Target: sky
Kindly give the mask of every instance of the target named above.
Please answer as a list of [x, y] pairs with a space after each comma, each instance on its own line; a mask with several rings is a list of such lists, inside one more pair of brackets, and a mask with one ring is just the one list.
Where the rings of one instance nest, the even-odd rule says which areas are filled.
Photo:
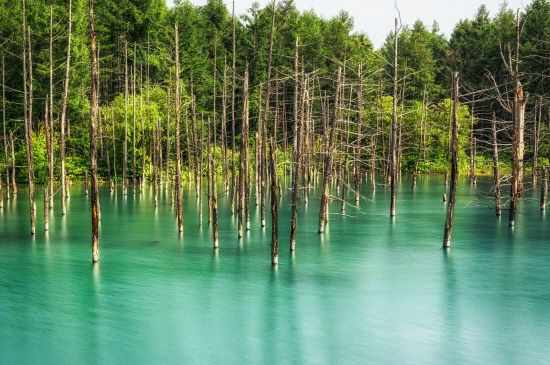
[[[312, 10], [325, 17], [331, 17], [338, 14], [342, 10], [346, 10], [354, 18], [355, 30], [366, 33], [377, 48], [382, 45], [387, 35], [393, 28], [394, 19], [397, 15], [394, 5], [394, 1], [380, 0], [294, 0], [299, 10]], [[425, 24], [431, 27], [434, 20], [438, 21], [441, 31], [447, 35], [450, 35], [456, 23], [461, 19], [472, 18], [478, 8], [482, 4], [486, 4], [492, 16], [497, 12], [503, 0], [398, 0], [397, 3], [403, 24], [412, 24], [418, 19], [422, 20]], [[235, 0], [235, 10], [237, 14], [245, 13], [250, 7], [254, 0]], [[508, 4], [512, 9], [523, 8], [530, 3], [530, 0], [507, 0]], [[207, 0], [190, 0], [197, 5], [204, 5]], [[263, 6], [272, 0], [256, 0]], [[232, 0], [224, 0], [230, 10]], [[170, 6], [173, 0], [167, 0]]]

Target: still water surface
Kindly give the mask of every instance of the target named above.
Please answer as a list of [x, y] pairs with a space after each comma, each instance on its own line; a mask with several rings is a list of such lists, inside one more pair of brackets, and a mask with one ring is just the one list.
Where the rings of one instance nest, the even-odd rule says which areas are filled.
[[[59, 216], [59, 200], [50, 218], [50, 231], [45, 235], [42, 230], [42, 205], [38, 203], [38, 234], [32, 239], [28, 233], [28, 204], [24, 189], [0, 211], [0, 364], [409, 364], [548, 364], [550, 360], [550, 223], [533, 199], [524, 201], [514, 231], [507, 227], [506, 214], [499, 220], [490, 208], [490, 201], [479, 200], [484, 183], [472, 188], [465, 180], [459, 186], [455, 228], [450, 252], [440, 249], [446, 208], [440, 197], [446, 189], [440, 177], [422, 177], [414, 193], [405, 180], [398, 195], [398, 215], [393, 222], [388, 216], [389, 189], [364, 187], [360, 210], [350, 205], [342, 216], [337, 201], [331, 207], [331, 220], [324, 236], [317, 235], [319, 199], [315, 190], [307, 206], [300, 206], [297, 251], [292, 257], [287, 250], [290, 217], [287, 192], [282, 200], [280, 220], [281, 251], [279, 268], [270, 268], [270, 227], [259, 228], [259, 212], [252, 201], [251, 231], [239, 242], [236, 233], [236, 218], [229, 214], [228, 198], [220, 198], [220, 250], [213, 254], [210, 231], [204, 209], [204, 224], [199, 228], [194, 190], [187, 186], [184, 196], [184, 236], [179, 238], [169, 192], [163, 191], [159, 206], [155, 209], [151, 188], [144, 193], [112, 194], [102, 187], [101, 263], [91, 266], [89, 204], [80, 186], [73, 186], [66, 217]], [[529, 193], [527, 197], [538, 198], [538, 193]]]

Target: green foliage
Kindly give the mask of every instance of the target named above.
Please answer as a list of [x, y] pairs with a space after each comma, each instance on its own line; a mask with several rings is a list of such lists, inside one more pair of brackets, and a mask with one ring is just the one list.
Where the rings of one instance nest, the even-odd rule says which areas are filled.
[[[221, 99], [224, 69], [227, 76], [225, 90], [231, 94], [233, 44], [232, 39], [233, 17], [222, 0], [209, 0], [198, 6], [187, 0], [177, 0], [174, 7], [168, 8], [164, 0], [101, 0], [95, 2], [96, 31], [100, 48], [100, 85], [101, 125], [99, 172], [105, 178], [108, 174], [106, 156], [108, 150], [111, 167], [116, 164], [117, 176], [121, 177], [124, 134], [127, 129], [129, 170], [131, 174], [133, 154], [137, 157], [136, 173], [141, 174], [141, 158], [146, 159], [147, 175], [150, 171], [153, 136], [158, 120], [162, 130], [161, 141], [164, 147], [170, 138], [171, 159], [174, 160], [175, 106], [174, 24], [178, 23], [181, 70], [181, 141], [184, 166], [193, 153], [186, 148], [191, 138], [190, 92], [196, 97], [197, 133], [205, 139], [208, 131], [207, 120], [213, 120], [216, 108], [216, 129], [221, 130]], [[448, 152], [450, 104], [450, 72], [460, 72], [462, 91], [487, 89], [486, 71], [491, 70], [499, 84], [508, 81], [499, 50], [515, 40], [515, 14], [504, 4], [494, 17], [482, 5], [473, 18], [460, 21], [447, 41], [435, 21], [431, 28], [419, 21], [401, 28], [398, 38], [399, 70], [399, 117], [403, 138], [403, 167], [410, 172], [418, 159], [421, 172], [441, 172], [448, 169]], [[331, 98], [335, 90], [335, 75], [338, 67], [344, 65], [347, 85], [344, 98], [353, 104], [344, 114], [353, 122], [350, 131], [357, 131], [357, 115], [353, 109], [357, 87], [351, 93], [348, 87], [357, 81], [359, 65], [363, 67], [364, 84], [363, 97], [364, 105], [363, 122], [366, 129], [380, 131], [377, 155], [385, 157], [380, 138], [387, 138], [390, 129], [392, 100], [391, 63], [393, 50], [392, 33], [378, 51], [365, 34], [353, 32], [353, 19], [346, 11], [327, 19], [311, 11], [299, 11], [293, 0], [280, 0], [276, 5], [273, 53], [273, 78], [286, 79], [277, 96], [285, 99], [284, 119], [290, 132], [293, 125], [294, 69], [295, 43], [299, 43], [299, 56], [304, 73], [314, 72], [318, 78], [311, 94], [315, 118], [320, 119], [319, 89]], [[49, 45], [51, 11], [53, 28], [53, 111], [56, 127], [56, 163], [59, 164], [59, 124], [67, 47], [68, 2], [64, 0], [27, 0], [26, 19], [32, 35], [34, 100], [32, 121], [35, 138], [35, 168], [37, 181], [44, 181], [46, 171], [44, 129], [44, 104], [49, 93], [50, 62]], [[231, 120], [231, 108], [227, 106], [227, 130], [235, 121], [237, 150], [241, 140], [240, 131], [242, 112], [242, 77], [247, 66], [250, 74], [250, 144], [253, 148], [260, 107], [265, 111], [265, 101], [269, 48], [273, 11], [270, 3], [264, 6], [254, 3], [246, 13], [235, 18], [236, 48], [236, 120]], [[68, 108], [67, 169], [69, 177], [80, 178], [89, 164], [90, 72], [90, 57], [86, 0], [72, 0], [72, 42]], [[15, 130], [17, 166], [25, 166], [24, 132], [21, 123], [23, 113], [21, 28], [23, 15], [20, 1], [0, 0], [0, 36], [3, 40], [1, 49], [6, 65], [7, 130]], [[531, 95], [550, 95], [547, 61], [550, 50], [550, 0], [532, 0], [522, 18], [524, 27], [521, 39], [522, 75], [534, 75], [524, 86]], [[467, 169], [470, 119], [468, 106], [460, 107], [460, 169]], [[475, 105], [484, 115], [476, 115], [475, 127], [482, 131], [487, 128], [487, 116], [494, 111], [501, 121], [511, 119], [494, 100], [486, 98]], [[541, 161], [549, 154], [547, 122], [542, 124]], [[130, 96], [126, 108], [124, 95], [126, 62], [128, 66]], [[290, 152], [285, 155], [279, 150], [280, 165], [291, 164]], [[419, 137], [425, 132], [426, 146], [419, 159]], [[17, 178], [21, 181], [27, 180], [25, 168], [18, 168]], [[504, 148], [501, 159], [507, 164], [511, 156]], [[221, 169], [220, 152], [218, 146], [214, 156]], [[506, 132], [500, 136], [504, 145], [510, 141]], [[428, 106], [426, 113], [421, 112], [424, 98]], [[532, 147], [527, 145], [526, 157], [530, 158]], [[529, 98], [528, 111], [532, 108], [534, 98]], [[136, 74], [136, 85], [132, 85], [133, 70]], [[377, 99], [379, 82], [382, 95]], [[483, 132], [478, 138], [489, 138]], [[125, 60], [125, 44], [129, 46]]]

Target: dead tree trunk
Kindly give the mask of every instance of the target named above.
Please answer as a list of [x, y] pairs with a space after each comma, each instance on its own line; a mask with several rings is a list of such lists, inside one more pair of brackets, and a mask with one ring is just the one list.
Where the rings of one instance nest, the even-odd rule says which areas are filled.
[[[5, 84], [5, 62], [4, 53], [2, 53], [2, 111], [3, 133], [4, 159], [5, 167], [6, 182], [7, 192], [6, 199], [9, 200], [10, 198], [10, 183], [9, 154], [8, 150], [9, 148], [9, 143], [7, 139], [6, 128], [6, 107]], [[15, 189], [15, 185], [11, 186]]]
[[[249, 149], [249, 115], [247, 115], [246, 126], [246, 132], [244, 136], [246, 142], [245, 147], [245, 154], [244, 159], [245, 165], [244, 172], [245, 174], [244, 179], [244, 218], [246, 222], [246, 230], [249, 231], [251, 227], [250, 224], [250, 197], [251, 175], [250, 177], [251, 167]], [[249, 114], [249, 112], [246, 113]]]
[[243, 233], [243, 221], [246, 217], [244, 216], [245, 204], [246, 183], [247, 167], [248, 141], [248, 130], [249, 108], [249, 95], [248, 72], [248, 65], [246, 65], [243, 88], [243, 107], [242, 130], [242, 135], [240, 151], [239, 175], [238, 180], [239, 186], [237, 207], [238, 211], [238, 237], [242, 239]]
[[44, 189], [44, 207], [43, 211], [44, 223], [44, 231], [48, 231], [49, 229], [49, 202], [50, 204], [49, 197], [49, 186], [45, 186]]
[[523, 171], [524, 149], [525, 110], [527, 101], [524, 92], [519, 70], [520, 58], [519, 54], [521, 29], [519, 12], [518, 10], [516, 25], [516, 34], [515, 57], [514, 64], [509, 65], [509, 71], [513, 78], [514, 82], [513, 118], [514, 122], [514, 127], [512, 143], [513, 157], [511, 195], [511, 201], [509, 211], [509, 226], [514, 227], [518, 201], [523, 195]]
[[129, 93], [128, 66], [128, 45], [126, 40], [125, 43], [125, 67], [124, 72], [125, 72], [124, 103], [124, 127], [123, 150], [123, 167], [122, 186], [123, 194], [126, 195], [127, 193], [127, 184], [128, 174], [127, 170], [128, 160], [128, 115]]
[[498, 142], [497, 135], [496, 120], [496, 116], [493, 112], [492, 127], [492, 134], [493, 156], [493, 169], [495, 197], [495, 212], [497, 216], [501, 216], [501, 191], [500, 182], [499, 161]]
[[544, 210], [546, 209], [547, 201], [548, 181], [547, 168], [546, 166], [542, 166], [542, 181], [540, 206], [540, 210]]
[[451, 235], [452, 234], [454, 210], [456, 199], [456, 191], [458, 171], [458, 130], [459, 88], [459, 79], [458, 74], [456, 71], [453, 76], [453, 106], [452, 125], [451, 158], [451, 177], [449, 195], [449, 199], [447, 209], [447, 213], [444, 232], [443, 245], [444, 249], [450, 247]]
[[397, 108], [398, 86], [398, 51], [397, 47], [398, 43], [398, 21], [396, 17], [395, 21], [393, 45], [393, 88], [392, 111], [391, 136], [390, 141], [390, 179], [391, 191], [390, 212], [390, 216], [393, 217], [396, 215], [396, 191], [397, 169]]
[[[215, 154], [213, 157], [211, 153], [211, 160], [210, 164], [211, 176], [210, 186], [211, 192], [211, 201], [212, 219], [213, 241], [213, 248], [217, 250], [219, 246], [218, 231], [218, 207], [217, 200], [216, 177], [216, 171]], [[215, 125], [214, 128], [214, 149], [216, 144], [216, 138]]]
[[176, 151], [175, 149], [176, 159], [175, 161], [176, 165], [176, 204], [178, 227], [178, 232], [183, 232], [183, 213], [182, 202], [181, 179], [180, 143], [180, 91], [179, 82], [180, 74], [179, 51], [179, 37], [178, 24], [175, 22], [175, 62], [176, 66], [175, 75], [175, 116], [176, 126], [175, 137]]
[[91, 63], [91, 98], [90, 102], [91, 106], [90, 141], [91, 180], [91, 203], [92, 237], [92, 262], [99, 262], [99, 211], [98, 188], [97, 145], [97, 135], [99, 108], [99, 85], [96, 37], [94, 27], [94, 0], [89, 0], [89, 5], [88, 28], [90, 41]]
[[48, 181], [47, 185], [49, 190], [48, 194], [49, 204], [49, 208], [53, 208], [53, 194], [54, 172], [53, 146], [54, 134], [53, 102], [54, 97], [53, 86], [53, 7], [50, 5], [50, 17], [49, 52], [49, 97], [46, 102], [50, 112], [46, 111], [46, 119], [48, 122], [45, 127], [46, 131], [47, 158], [48, 162]]
[[236, 29], [235, 12], [235, 3], [233, 0], [232, 7], [232, 92], [231, 109], [232, 131], [232, 143], [231, 160], [232, 170], [231, 182], [233, 194], [233, 197], [231, 205], [231, 212], [234, 213], [235, 204], [236, 200], [235, 197], [238, 196], [237, 189], [236, 177], [235, 170], [236, 172], [235, 157], [236, 150], [235, 147], [235, 120], [236, 116], [235, 111], [236, 78], [236, 34], [235, 27]]
[[357, 130], [355, 152], [354, 156], [355, 162], [354, 160], [355, 174], [354, 178], [355, 200], [357, 204], [360, 199], [361, 170], [361, 153], [362, 131], [363, 107], [363, 80], [362, 63], [359, 66], [359, 82], [357, 98]]
[[[295, 119], [294, 140], [296, 143], [294, 150], [294, 157], [292, 175], [292, 187], [291, 210], [290, 245], [290, 250], [294, 252], [296, 243], [297, 221], [298, 193], [300, 178], [302, 154], [302, 140], [301, 136], [303, 132], [303, 119], [298, 117], [297, 110], [294, 114]], [[299, 103], [297, 76], [295, 76], [296, 85], [295, 86], [294, 104], [296, 109]], [[303, 101], [306, 87], [306, 83], [304, 83], [301, 98]]]
[[12, 170], [11, 174], [12, 184], [12, 192], [14, 195], [17, 194], [16, 175], [15, 151], [15, 147], [14, 145], [15, 141], [13, 133], [13, 130], [10, 130], [9, 134], [10, 138], [11, 158], [11, 166]]
[[25, 0], [23, 0], [23, 64], [24, 114], [25, 136], [26, 155], [29, 193], [30, 222], [31, 228], [31, 234], [35, 235], [35, 191], [34, 180], [33, 157], [32, 122], [33, 88], [32, 63], [31, 36], [30, 27], [27, 28], [26, 17], [26, 7]]
[[255, 205], [258, 206], [260, 199], [261, 182], [262, 176], [262, 167], [261, 150], [263, 134], [262, 131], [262, 92], [262, 86], [260, 84], [258, 94], [258, 112], [257, 119], [258, 123], [257, 128], [254, 148], [255, 174], [254, 172], [255, 182]]
[[[166, 188], [168, 188], [171, 182], [171, 173], [170, 169], [171, 163], [171, 155], [170, 157], [171, 149], [170, 130], [170, 126], [171, 118], [170, 120], [171, 113], [171, 109], [169, 106], [167, 111], [166, 134], [166, 148], [165, 167], [166, 173], [165, 171], [165, 175]], [[188, 164], [190, 160], [189, 152], [190, 150], [189, 141], [189, 136], [187, 124], [188, 124], [187, 117], [186, 113], [186, 118], [184, 124], [185, 124], [185, 128], [187, 148], [187, 154]], [[171, 89], [171, 85], [169, 85], [167, 95], [168, 100], [168, 105], [172, 105], [170, 103], [171, 99], [171, 95], [170, 91]], [[191, 170], [188, 166], [189, 173]]]
[[324, 163], [324, 172], [322, 190], [319, 220], [318, 233], [323, 233], [325, 226], [328, 222], [329, 206], [329, 186], [331, 178], [332, 162], [332, 152], [335, 132], [340, 116], [340, 104], [341, 90], [342, 68], [338, 67], [336, 86], [334, 108], [334, 117], [333, 124], [330, 128], [329, 136], [325, 150]]
[[69, 0], [68, 40], [64, 83], [64, 89], [62, 97], [62, 101], [60, 123], [60, 147], [61, 181], [61, 214], [66, 216], [66, 199], [68, 195], [67, 179], [66, 174], [66, 132], [67, 110], [69, 87], [70, 70], [71, 48], [72, 26], [72, 0]]
[[190, 84], [191, 94], [191, 103], [192, 133], [193, 155], [195, 191], [197, 197], [199, 197], [199, 176], [200, 176], [198, 159], [197, 144], [197, 139], [196, 135], [197, 131], [196, 122], [196, 101], [194, 93], [194, 87], [192, 79]]
[[272, 227], [272, 244], [271, 257], [272, 265], [277, 265], [278, 263], [279, 246], [278, 237], [278, 199], [279, 193], [278, 189], [277, 166], [277, 148], [275, 143], [273, 139], [271, 139], [270, 148], [270, 157], [271, 164], [270, 168], [271, 174], [271, 205]]
[[153, 190], [155, 207], [159, 206], [158, 205], [158, 193], [159, 171], [159, 159], [158, 155], [159, 147], [159, 122], [157, 118], [157, 122], [153, 134], [153, 150], [152, 154], [153, 170]]
[[[144, 189], [146, 176], [145, 174], [146, 166], [146, 159], [145, 136], [145, 129], [143, 107], [143, 67], [141, 63], [140, 70], [140, 111], [141, 133], [141, 147], [142, 151], [141, 162], [141, 189]], [[170, 103], [167, 104], [170, 105]]]
[[[106, 141], [106, 150], [105, 148], [106, 156], [107, 171], [108, 177], [108, 183], [109, 189], [112, 194], [113, 191], [113, 185], [111, 169], [110, 154], [109, 152], [110, 150], [108, 143]], [[100, 124], [101, 122], [101, 113], [98, 117], [100, 118]]]
[[[453, 106], [451, 104], [449, 111], [448, 126], [447, 139], [446, 158], [448, 162], [451, 158], [452, 148], [452, 110]], [[445, 172], [444, 179], [444, 183], [447, 187], [449, 178], [449, 173], [447, 169]]]
[[222, 156], [222, 170], [223, 186], [224, 194], [227, 193], [228, 187], [228, 175], [227, 168], [228, 170], [227, 161], [227, 65], [226, 58], [224, 58], [223, 88], [222, 93], [222, 123], [221, 134]]
[[198, 148], [199, 149], [198, 164], [195, 172], [198, 176], [197, 199], [197, 203], [199, 207], [199, 225], [202, 225], [203, 208], [202, 205], [202, 185], [203, 157], [203, 130], [202, 126], [203, 122], [201, 119], [201, 128], [199, 128], [199, 134], [198, 139], [199, 143]]
[[134, 191], [135, 193], [136, 181], [136, 63], [137, 65], [136, 58], [137, 53], [136, 48], [136, 43], [134, 43], [134, 50], [132, 70], [132, 115], [133, 119], [132, 138], [132, 153], [133, 157], [132, 172], [132, 182]]
[[537, 114], [537, 108], [535, 108], [534, 132], [533, 139], [533, 154], [532, 175], [532, 183], [533, 187], [536, 187], [537, 183], [538, 158], [539, 153], [540, 139], [540, 122], [542, 118], [542, 96], [539, 100], [538, 111], [538, 117]]
[[475, 164], [476, 154], [476, 138], [474, 133], [474, 129], [475, 115], [474, 117], [475, 107], [474, 100], [472, 100], [471, 114], [470, 131], [470, 166], [469, 177], [471, 185], [476, 185], [477, 181], [476, 180]]
[[113, 184], [116, 189], [117, 186], [117, 179], [116, 158], [116, 154], [115, 127], [115, 123], [114, 112], [113, 110], [111, 119], [112, 125], [112, 137], [113, 157], [113, 176], [114, 174]]
[[262, 134], [260, 149], [261, 170], [260, 172], [261, 176], [260, 183], [260, 206], [261, 226], [265, 228], [266, 221], [265, 217], [266, 203], [266, 191], [267, 169], [267, 142], [266, 137], [267, 125], [270, 108], [271, 86], [272, 62], [273, 44], [274, 40], [275, 16], [275, 12], [276, 0], [272, 1], [272, 16], [271, 23], [270, 42], [268, 59], [267, 80], [267, 89], [265, 103], [265, 108], [263, 122], [260, 126], [259, 133]]
[[212, 217], [211, 184], [211, 157], [212, 153], [211, 138], [211, 128], [210, 117], [208, 117], [207, 122], [207, 146], [206, 151], [207, 151], [206, 155], [207, 191], [207, 212], [208, 224], [210, 225], [212, 221]]
[[[216, 132], [215, 131], [217, 127], [217, 97], [218, 99], [217, 90], [217, 71], [218, 73], [217, 64], [217, 32], [214, 36], [214, 51], [213, 68], [212, 73], [213, 71], [213, 81], [212, 110], [212, 114], [214, 134], [214, 142], [213, 146], [214, 150], [209, 152], [214, 155], [216, 145], [215, 140], [215, 136]], [[209, 129], [209, 144], [210, 142], [210, 127]], [[210, 160], [208, 163], [209, 168], [211, 168]], [[212, 199], [209, 199], [210, 203], [212, 204]], [[210, 125], [210, 118], [209, 123]]]

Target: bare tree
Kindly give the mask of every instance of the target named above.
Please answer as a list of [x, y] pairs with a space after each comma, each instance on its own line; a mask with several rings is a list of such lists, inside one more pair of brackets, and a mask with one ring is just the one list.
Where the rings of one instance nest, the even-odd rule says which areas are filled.
[[31, 234], [35, 235], [35, 193], [34, 178], [33, 155], [32, 121], [33, 91], [32, 59], [31, 40], [31, 34], [30, 27], [27, 27], [26, 10], [26, 1], [23, 0], [23, 26], [22, 30], [23, 36], [23, 77], [24, 109], [25, 142], [26, 152], [29, 199]]
[[90, 122], [90, 153], [91, 175], [91, 210], [92, 232], [92, 262], [95, 263], [99, 261], [99, 209], [98, 188], [97, 143], [98, 116], [99, 114], [99, 72], [96, 36], [94, 28], [94, 0], [88, 0], [88, 28], [90, 45], [91, 61], [91, 98], [90, 103], [91, 107]]
[[175, 44], [175, 68], [176, 66], [175, 75], [175, 119], [176, 123], [175, 140], [176, 147], [175, 154], [176, 174], [175, 178], [176, 190], [176, 203], [178, 231], [183, 233], [183, 216], [182, 199], [181, 182], [180, 139], [180, 88], [179, 84], [180, 80], [179, 45], [179, 34], [178, 25], [176, 21], [174, 28]]
[[318, 233], [323, 233], [325, 225], [328, 223], [329, 207], [329, 184], [331, 179], [332, 169], [332, 153], [335, 135], [335, 130], [340, 119], [340, 109], [342, 86], [342, 67], [339, 67], [337, 74], [334, 108], [334, 117], [333, 124], [330, 128], [329, 136], [326, 142], [326, 145], [324, 153], [324, 173], [323, 177], [321, 201], [319, 219]]
[[277, 265], [278, 263], [279, 246], [278, 237], [278, 206], [279, 192], [278, 188], [277, 167], [277, 148], [276, 144], [272, 138], [270, 142], [270, 157], [271, 185], [271, 206], [272, 228], [272, 244], [271, 257], [272, 265]]
[[69, 88], [70, 72], [71, 48], [72, 26], [72, 0], [69, 0], [68, 38], [65, 71], [64, 86], [62, 100], [60, 123], [60, 151], [61, 173], [61, 214], [66, 216], [66, 199], [68, 195], [67, 179], [66, 174], [66, 133], [67, 109]]
[[522, 27], [519, 10], [516, 17], [515, 42], [514, 51], [509, 45], [507, 48], [507, 55], [505, 55], [501, 46], [501, 56], [505, 69], [513, 84], [513, 100], [511, 105], [501, 93], [494, 76], [490, 72], [488, 75], [496, 92], [496, 99], [504, 110], [512, 115], [513, 119], [512, 144], [512, 154], [513, 158], [512, 169], [511, 192], [511, 199], [509, 207], [509, 226], [514, 227], [518, 201], [523, 195], [523, 168], [525, 141], [524, 142], [525, 122], [525, 112], [527, 101], [527, 96], [524, 91], [519, 67], [521, 62], [520, 57], [520, 42]]
[[397, 130], [397, 109], [398, 87], [398, 19], [395, 17], [395, 22], [393, 38], [393, 81], [392, 116], [391, 128], [390, 149], [390, 178], [391, 190], [390, 213], [391, 218], [396, 215], [396, 191], [397, 169], [397, 137], [398, 139]]
[[500, 182], [499, 161], [498, 140], [497, 136], [496, 117], [495, 113], [493, 111], [492, 124], [492, 142], [493, 148], [492, 152], [493, 162], [494, 191], [495, 197], [495, 212], [497, 216], [501, 216], [501, 189]]
[[452, 232], [454, 211], [456, 199], [456, 191], [458, 172], [458, 121], [459, 99], [459, 79], [458, 74], [456, 71], [453, 76], [453, 98], [452, 121], [451, 159], [451, 170], [449, 194], [449, 199], [447, 209], [447, 213], [444, 232], [443, 245], [444, 248], [450, 247], [451, 236]]

